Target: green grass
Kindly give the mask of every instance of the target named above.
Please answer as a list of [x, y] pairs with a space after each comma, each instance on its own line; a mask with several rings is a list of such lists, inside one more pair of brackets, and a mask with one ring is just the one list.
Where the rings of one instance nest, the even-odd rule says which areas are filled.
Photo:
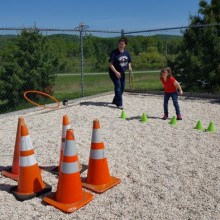
[[154, 90], [158, 90], [158, 91], [162, 89], [163, 88], [159, 78], [159, 73], [136, 73], [135, 72], [134, 77], [135, 90], [150, 91]]
[[[65, 98], [70, 99], [78, 98], [82, 96], [81, 77], [82, 76], [76, 75], [58, 75], [56, 81], [54, 89], [55, 92], [54, 95], [57, 99], [61, 100]], [[96, 75], [84, 75], [84, 96], [88, 96], [100, 93], [111, 91], [113, 91], [114, 87], [113, 83], [109, 77], [108, 73], [104, 74]], [[160, 83], [159, 77], [159, 73], [135, 73], [134, 76], [134, 80], [135, 90], [141, 90], [145, 91], [154, 90], [161, 90], [162, 88], [161, 81]], [[127, 75], [126, 73], [126, 89], [129, 89], [128, 73]]]
[[[66, 99], [70, 100], [82, 97], [81, 75], [57, 75], [57, 78], [55, 82], [54, 91], [53, 97], [54, 97], [60, 101]], [[114, 90], [114, 86], [107, 72], [104, 74], [96, 75], [98, 74], [90, 75], [84, 75], [83, 83], [84, 85], [84, 96], [89, 96], [106, 92], [112, 91]], [[159, 90], [163, 89], [161, 83], [159, 79], [159, 73], [148, 73], [138, 72], [134, 74], [134, 90], [150, 91], [155, 90]], [[19, 105], [17, 105], [15, 109], [10, 109], [7, 105], [7, 103], [0, 103], [0, 113], [4, 113], [33, 107], [35, 106], [24, 99]], [[37, 102], [41, 104], [47, 104], [55, 102], [48, 98], [42, 98]], [[129, 84], [128, 75], [126, 72], [126, 89], [129, 90]]]
[[[81, 76], [77, 75], [58, 75], [58, 76], [55, 83], [54, 91], [55, 91], [54, 95], [57, 99], [61, 100], [66, 99], [64, 98], [71, 99], [78, 98], [82, 96]], [[105, 74], [107, 75], [85, 75], [83, 80], [84, 88], [84, 96], [88, 96], [93, 95], [98, 93], [107, 92], [113, 90], [113, 85], [107, 73]]]

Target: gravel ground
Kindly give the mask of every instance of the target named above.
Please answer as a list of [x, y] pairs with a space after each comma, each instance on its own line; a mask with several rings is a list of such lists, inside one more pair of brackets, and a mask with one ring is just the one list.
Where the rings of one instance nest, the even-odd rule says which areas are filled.
[[[0, 120], [1, 125], [0, 130], [0, 172], [12, 164], [18, 117], [23, 116], [28, 127], [31, 140], [34, 146], [36, 160], [43, 169], [42, 176], [43, 180], [52, 186], [52, 192], [56, 191], [58, 177], [50, 171], [59, 164], [59, 160], [63, 115], [68, 115], [71, 127], [74, 131], [77, 149], [81, 163], [87, 166], [91, 144], [92, 124], [94, 119], [100, 120], [103, 141], [111, 175], [121, 179], [121, 183], [102, 194], [94, 194], [94, 199], [82, 208], [70, 214], [65, 213], [41, 201], [45, 195], [21, 202], [17, 201], [9, 191], [12, 186], [16, 186], [17, 182], [0, 175], [0, 220], [17, 219], [35, 219], [39, 220], [52, 219], [132, 219], [169, 219], [176, 220], [193, 219], [220, 220], [220, 214], [220, 102], [210, 99], [180, 97], [179, 102], [183, 117], [183, 121], [177, 121], [176, 125], [172, 126], [168, 123], [175, 114], [171, 100], [169, 104], [170, 114], [169, 120], [161, 120], [163, 113], [163, 96], [146, 94], [131, 94], [125, 93], [124, 98], [125, 111], [127, 116], [126, 120], [120, 119], [121, 111], [110, 104], [113, 96], [112, 94], [86, 99], [72, 103], [67, 106], [63, 106], [56, 110], [50, 110], [35, 108], [10, 114], [1, 115]], [[213, 121], [216, 132], [199, 131], [194, 128], [198, 120], [201, 120], [204, 129], [208, 127], [209, 123]], [[149, 120], [145, 123], [140, 122], [140, 117], [145, 111]], [[80, 175], [84, 178], [87, 174], [87, 170]]]

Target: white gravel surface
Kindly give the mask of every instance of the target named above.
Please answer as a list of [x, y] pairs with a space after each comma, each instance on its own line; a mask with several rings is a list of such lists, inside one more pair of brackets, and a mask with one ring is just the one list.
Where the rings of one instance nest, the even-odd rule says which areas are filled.
[[[183, 121], [178, 121], [174, 127], [168, 123], [175, 114], [171, 99], [169, 105], [170, 117], [167, 121], [161, 120], [163, 113], [163, 96], [146, 94], [124, 94], [124, 103], [127, 120], [120, 119], [121, 111], [108, 103], [112, 101], [113, 94], [81, 100], [62, 107], [54, 111], [37, 108], [17, 112], [0, 116], [0, 172], [12, 164], [18, 117], [23, 116], [28, 127], [30, 136], [34, 146], [36, 160], [41, 167], [45, 169], [42, 173], [43, 180], [52, 186], [52, 191], [56, 191], [58, 179], [50, 170], [58, 165], [59, 160], [63, 115], [68, 115], [72, 129], [73, 127], [77, 145], [77, 149], [81, 163], [87, 165], [89, 157], [93, 119], [100, 119], [102, 135], [105, 146], [105, 150], [111, 175], [121, 178], [121, 183], [102, 194], [94, 194], [94, 199], [82, 208], [70, 214], [64, 213], [50, 205], [45, 204], [42, 199], [45, 195], [21, 202], [16, 200], [9, 191], [12, 186], [16, 186], [17, 182], [0, 175], [0, 220], [31, 219], [41, 220], [50, 219], [81, 219], [85, 220], [96, 219], [141, 219], [168, 219], [176, 220], [189, 219], [220, 220], [220, 102], [210, 99], [204, 99], [181, 97], [179, 101], [183, 117]], [[206, 129], [210, 122], [214, 123], [217, 132], [197, 131], [194, 127], [199, 119]], [[140, 117], [145, 111], [149, 119], [145, 124], [140, 121]], [[82, 178], [87, 175], [87, 170], [81, 174]]]

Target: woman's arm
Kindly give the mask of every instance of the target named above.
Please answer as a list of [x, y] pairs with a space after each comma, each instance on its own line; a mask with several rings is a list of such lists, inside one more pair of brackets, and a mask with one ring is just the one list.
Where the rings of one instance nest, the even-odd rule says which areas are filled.
[[131, 63], [129, 61], [128, 66], [129, 71], [132, 71]]
[[111, 69], [115, 74], [119, 79], [121, 77], [121, 73], [116, 70], [114, 66], [111, 62], [109, 62], [109, 66]]

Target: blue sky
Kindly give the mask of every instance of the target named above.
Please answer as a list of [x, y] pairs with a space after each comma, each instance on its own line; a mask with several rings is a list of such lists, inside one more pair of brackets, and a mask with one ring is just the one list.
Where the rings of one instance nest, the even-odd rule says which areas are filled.
[[193, 15], [197, 14], [199, 7], [199, 0], [126, 0], [122, 1], [118, 0], [103, 1], [99, 0], [23, 0], [0, 0], [1, 4], [0, 23], [0, 27], [32, 27], [35, 23], [37, 27], [46, 28], [73, 28], [78, 27], [81, 22], [89, 26], [89, 29], [100, 30], [119, 30], [124, 29], [125, 31], [155, 29], [160, 28], [186, 26], [189, 24], [189, 14]]

